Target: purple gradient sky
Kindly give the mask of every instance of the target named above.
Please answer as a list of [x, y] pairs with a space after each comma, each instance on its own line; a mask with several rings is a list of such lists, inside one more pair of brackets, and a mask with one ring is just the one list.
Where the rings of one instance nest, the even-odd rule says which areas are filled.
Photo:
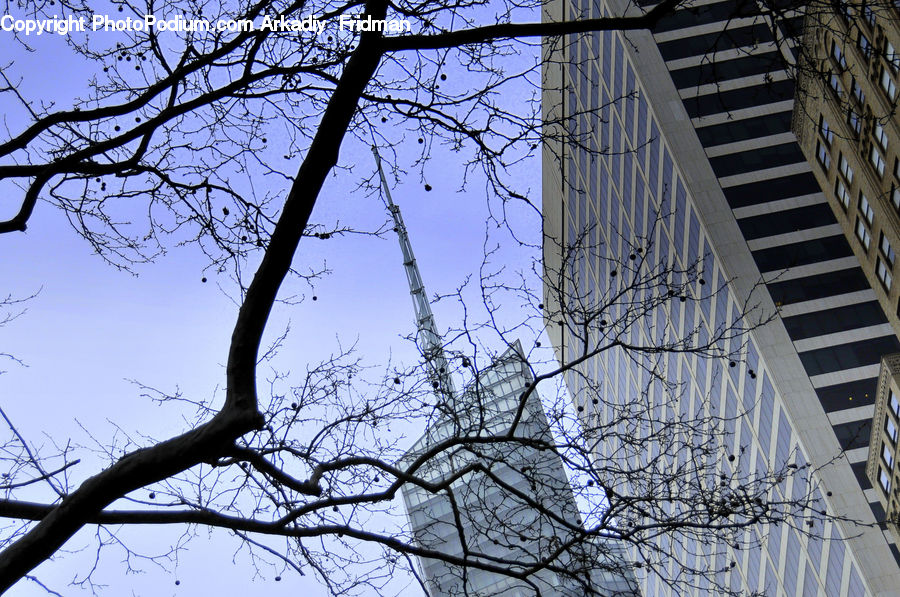
[[[0, 345], [28, 366], [0, 363], [0, 402], [25, 436], [37, 447], [52, 440], [90, 446], [90, 439], [78, 422], [102, 441], [116, 434], [112, 421], [126, 432], [162, 438], [186, 429], [180, 413], [144, 398], [129, 379], [207, 399], [223, 384], [223, 366], [236, 307], [217, 286], [217, 275], [208, 273], [209, 283], [201, 283], [205, 261], [195, 248], [175, 248], [152, 265], [136, 267], [137, 277], [105, 265], [50, 204], [40, 203], [25, 233], [0, 235], [0, 294], [27, 295], [40, 290], [24, 315], [0, 331]], [[402, 336], [414, 332], [412, 309], [395, 237], [304, 240], [295, 265], [326, 263], [333, 273], [316, 284], [317, 301], [278, 307], [267, 330], [271, 339], [290, 321], [293, 330], [280, 356], [279, 365], [301, 370], [337, 347], [337, 337], [346, 344], [355, 340], [370, 364], [386, 363], [389, 354], [398, 362], [415, 363], [416, 354]], [[416, 176], [394, 189], [394, 199], [402, 208], [430, 294], [450, 292], [482, 264], [486, 211], [483, 186], [476, 181], [466, 193], [457, 193], [461, 174], [453, 154], [444, 152], [427, 169], [434, 191], [425, 194]], [[180, 557], [177, 588], [172, 574], [144, 564], [145, 574], [126, 574], [120, 552], [109, 551], [96, 581], [110, 584], [105, 595], [325, 595], [311, 575], [303, 578], [288, 571], [280, 583], [273, 582], [274, 571], [262, 570], [264, 578], [252, 579], [252, 568], [240, 554], [232, 565], [237, 542], [223, 533], [209, 535], [202, 528]], [[91, 73], [67, 66], [60, 38], [45, 38], [32, 54], [3, 38], [3, 58], [29, 73], [20, 89], [28, 96], [58, 99], [62, 108]], [[314, 220], [374, 227], [388, 218], [378, 198], [349, 191], [357, 180], [343, 173], [330, 181], [316, 209]], [[66, 555], [37, 569], [36, 575], [50, 587], [66, 595], [89, 594], [66, 585], [91, 565], [91, 554]], [[151, 550], [177, 540], [181, 529], [128, 532], [134, 545]], [[374, 164], [367, 147], [345, 146], [341, 162], [360, 165], [355, 174], [369, 174]], [[458, 324], [459, 309], [445, 301], [434, 307], [439, 327]], [[524, 268], [535, 254], [508, 246], [499, 257]], [[539, 240], [540, 222], [535, 215], [523, 215], [520, 230]], [[539, 165], [536, 160], [522, 167], [534, 180], [523, 179], [522, 188], [539, 189]], [[9, 593], [16, 596], [47, 595], [33, 583], [24, 580]], [[91, 528], [75, 537], [65, 548], [74, 549], [89, 542]], [[0, 209], [5, 216], [14, 193], [0, 183], [4, 197]], [[96, 470], [86, 454], [81, 475]], [[5, 125], [15, 133], [23, 124], [8, 119]], [[225, 277], [222, 287], [234, 291]]]

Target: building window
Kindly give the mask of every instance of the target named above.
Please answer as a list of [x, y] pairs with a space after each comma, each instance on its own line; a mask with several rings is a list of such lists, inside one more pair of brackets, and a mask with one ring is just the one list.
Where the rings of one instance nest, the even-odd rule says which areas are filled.
[[845, 70], [847, 68], [847, 64], [846, 59], [840, 46], [835, 40], [832, 40], [831, 47], [831, 55], [836, 64], [841, 70]]
[[826, 172], [830, 169], [830, 157], [828, 153], [827, 148], [822, 142], [817, 140], [817, 148], [816, 152], [818, 161]]
[[841, 16], [849, 23], [853, 22], [854, 14], [854, 10], [852, 6], [848, 3], [840, 3], [839, 11]]
[[894, 414], [895, 416], [900, 417], [900, 400], [892, 389], [890, 393], [889, 405], [890, 409]]
[[858, 101], [860, 105], [865, 105], [865, 93], [862, 88], [858, 83], [854, 76], [851, 80], [851, 92], [854, 98]]
[[894, 457], [893, 453], [888, 444], [883, 444], [882, 453], [882, 457], [889, 470], [893, 470], [894, 461]]
[[888, 437], [892, 444], [896, 445], [898, 437], [898, 429], [892, 420], [889, 417], [886, 422], [885, 429]]
[[837, 198], [846, 211], [849, 207], [850, 201], [850, 194], [843, 182], [840, 178], [837, 178], [835, 186], [835, 193]]
[[886, 42], [885, 53], [885, 58], [888, 64], [895, 73], [900, 69], [900, 56], [894, 47], [890, 42]]
[[874, 127], [873, 132], [875, 139], [883, 151], [887, 152], [889, 141], [887, 134], [884, 128], [880, 123], [876, 122]]
[[897, 90], [895, 83], [893, 81], [889, 71], [886, 68], [882, 73], [880, 81], [881, 81], [881, 86], [888, 98], [888, 99], [892, 101], [896, 98]]
[[886, 237], [882, 231], [880, 237], [880, 241], [879, 246], [882, 253], [885, 259], [889, 266], [893, 266], [895, 262], [895, 253], [889, 241]]
[[874, 216], [874, 211], [864, 194], [861, 191], [859, 197], [859, 202], [858, 206], [860, 211], [863, 215], [867, 224], [871, 226], [873, 222]]
[[885, 170], [885, 161], [878, 149], [873, 145], [870, 150], [869, 154], [869, 158], [871, 163], [875, 169], [880, 178], [883, 178]]
[[876, 25], [876, 19], [874, 11], [870, 5], [866, 4], [863, 8], [863, 16], [865, 20], [868, 24], [871, 29], [874, 30]]
[[820, 133], [822, 137], [826, 144], [830, 147], [833, 143], [834, 135], [827, 120], [825, 120], [823, 115], [820, 115], [819, 127]]
[[836, 95], [839, 100], [844, 96], [844, 91], [838, 75], [833, 73], [832, 73], [829, 80], [829, 84], [833, 91]]
[[862, 218], [857, 218], [856, 231], [856, 235], [859, 240], [866, 250], [868, 250], [870, 245], [871, 239], [871, 235]]
[[[871, 43], [867, 37], [861, 31], [858, 38], [857, 43], [860, 50], [863, 54], [866, 60], [870, 60], [872, 55], [872, 47]], [[867, 5], [866, 9], [871, 10]]]
[[878, 277], [885, 289], [889, 291], [892, 283], [892, 277], [889, 268], [881, 257], [877, 257], [877, 261], [876, 272]]
[[855, 133], [857, 137], [861, 134], [862, 123], [860, 115], [852, 109], [848, 111], [847, 118], [847, 122]]
[[839, 169], [845, 178], [848, 185], [852, 185], [854, 175], [853, 171], [845, 157], [841, 154], [839, 157]]
[[879, 482], [885, 494], [889, 494], [890, 488], [890, 477], [883, 467], [879, 467]]

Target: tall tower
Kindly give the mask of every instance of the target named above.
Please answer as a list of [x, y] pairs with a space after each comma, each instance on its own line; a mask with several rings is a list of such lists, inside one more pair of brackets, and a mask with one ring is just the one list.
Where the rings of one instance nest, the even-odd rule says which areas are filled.
[[[405, 468], [424, 452], [445, 443], [447, 447], [413, 473], [430, 484], [458, 476], [440, 492], [430, 492], [418, 485], [405, 483], [401, 491], [412, 537], [420, 547], [445, 554], [449, 560], [469, 560], [468, 567], [433, 558], [419, 558], [422, 579], [431, 597], [482, 595], [509, 597], [531, 597], [537, 587], [546, 597], [639, 597], [633, 576], [618, 546], [611, 542], [593, 541], [580, 544], [558, 556], [553, 565], [545, 568], [545, 556], [558, 551], [560, 545], [578, 535], [582, 522], [560, 456], [553, 450], [536, 448], [534, 443], [553, 444], [553, 437], [537, 392], [531, 390], [515, 433], [516, 440], [501, 442], [452, 443], [455, 437], [495, 438], [508, 432], [519, 410], [520, 402], [533, 381], [518, 340], [480, 372], [459, 395], [455, 395], [447, 361], [399, 208], [392, 201], [377, 151], [373, 148], [385, 196], [399, 239], [423, 348], [438, 398], [450, 408], [439, 409], [436, 419], [399, 462]], [[525, 581], [483, 567], [519, 571], [532, 567], [539, 569]], [[460, 475], [463, 469], [476, 463], [486, 471]]]
[[434, 388], [442, 400], [453, 400], [456, 393], [450, 373], [450, 368], [445, 355], [441, 338], [437, 331], [432, 310], [429, 303], [420, 271], [417, 264], [406, 228], [399, 209], [394, 203], [383, 170], [377, 147], [373, 146], [372, 150], [375, 158], [380, 181], [388, 210], [394, 222], [394, 230], [397, 234], [403, 258], [403, 264], [409, 286], [415, 314], [420, 347], [425, 357]]
[[[724, 314], [736, 312], [751, 295], [776, 321], [750, 333], [742, 362], [730, 370], [700, 369], [683, 356], [671, 379], [692, 388], [685, 400], [711, 396], [715, 407], [727, 415], [750, 410], [734, 427], [734, 445], [744, 448], [749, 466], [777, 466], [796, 457], [818, 469], [828, 511], [872, 526], [830, 523], [807, 534], [784, 526], [751, 530], [756, 547], [728, 553], [736, 565], [722, 577], [732, 589], [776, 595], [900, 595], [900, 554], [891, 537], [875, 524], [884, 514], [864, 472], [880, 356], [897, 351], [900, 345], [827, 202], [791, 128], [796, 83], [780, 65], [792, 62], [804, 15], [789, 12], [775, 26], [761, 17], [756, 3], [701, 0], [682, 7], [650, 32], [601, 33], [572, 38], [558, 49], [547, 48], [551, 64], [561, 65], [545, 75], [544, 103], [549, 119], [574, 114], [578, 131], [594, 131], [585, 145], [609, 150], [595, 161], [576, 149], [547, 143], [544, 164], [544, 212], [547, 237], [565, 240], [593, 225], [613, 252], [621, 234], [649, 234], [648, 215], [662, 206], [674, 212], [655, 233], [655, 243], [685, 265], [704, 257], [704, 278], [728, 285], [705, 310], [672, 304], [666, 322], [682, 333], [694, 326], [713, 331]], [[593, 3], [557, 0], [546, 15], [551, 19], [635, 14], [640, 8], [615, 0]], [[595, 361], [596, 377], [623, 400], [640, 391], [613, 350]], [[553, 341], [563, 359], [574, 340], [556, 325]], [[560, 256], [549, 243], [544, 249], [548, 272], [559, 268]], [[651, 574], [644, 587], [646, 594], [667, 595]], [[593, 287], [604, 290], [609, 280], [590, 270]]]

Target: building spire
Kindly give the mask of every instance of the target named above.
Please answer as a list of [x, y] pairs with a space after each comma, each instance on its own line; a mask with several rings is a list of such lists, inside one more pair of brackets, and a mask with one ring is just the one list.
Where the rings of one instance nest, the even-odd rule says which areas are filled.
[[432, 384], [439, 399], [445, 400], [452, 399], [455, 395], [455, 389], [450, 373], [450, 368], [443, 349], [441, 337], [437, 332], [433, 314], [427, 296], [422, 278], [414, 256], [408, 233], [403, 221], [399, 208], [393, 202], [383, 169], [377, 147], [373, 145], [372, 149], [375, 159], [387, 207], [394, 221], [394, 230], [398, 236], [403, 259], [404, 268], [407, 278], [416, 318], [418, 339], [424, 355]]

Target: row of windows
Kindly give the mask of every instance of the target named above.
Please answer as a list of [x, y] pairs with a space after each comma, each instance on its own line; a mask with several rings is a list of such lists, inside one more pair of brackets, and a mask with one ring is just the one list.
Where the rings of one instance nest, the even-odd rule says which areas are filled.
[[[698, 245], [709, 246], [704, 239], [701, 243], [700, 225], [695, 212], [688, 203], [680, 177], [674, 176], [672, 161], [664, 148], [657, 144], [650, 151], [649, 160], [663, 161], [662, 167], [652, 168], [645, 160], [646, 156], [643, 152], [633, 155], [637, 163], [630, 168], [625, 180], [631, 180], [630, 172], [633, 168], [637, 174], [634, 178], [636, 184], [641, 178], [640, 171], [633, 166], [639, 165], [648, 175], [648, 184], [654, 187], [661, 185], [674, 191], [674, 215], [671, 219], [673, 241], [662, 238], [660, 245], [667, 249], [677, 247], [677, 254], [682, 255], [683, 246], [687, 244], [687, 254], [699, 255]], [[630, 191], [623, 185], [609, 185], [611, 177], [609, 173], [613, 166], [614, 157], [603, 159], [610, 167], [600, 166], [601, 177], [600, 188], [606, 189], [609, 194], [621, 195], [621, 210], [622, 220], [610, 218], [600, 219], [608, 240], [615, 237], [627, 222], [626, 214], [641, 212], [652, 198], [635, 187]], [[641, 389], [640, 380], [632, 379], [633, 370], [628, 359], [609, 354], [602, 362], [605, 383], [609, 384], [610, 396], [621, 396], [623, 401]], [[685, 305], [676, 302], [671, 315], [671, 324], [677, 327], [679, 319], [688, 328], [694, 325], [696, 313], [689, 313]], [[699, 371], [698, 367], [690, 366], [686, 368], [676, 366], [675, 371], [680, 369], [692, 378]], [[704, 376], [698, 396], [699, 401], [705, 396], [708, 382]], [[725, 294], [716, 299], [716, 306], [724, 305], [728, 298]], [[620, 120], [613, 114], [608, 122], [620, 128]], [[688, 357], [673, 356], [676, 363], [687, 364]], [[633, 133], [630, 129], [625, 131], [626, 144], [630, 144]], [[725, 407], [736, 411], [736, 403], [734, 399]], [[691, 402], [690, 395], [683, 398], [685, 407]], [[713, 274], [711, 270], [707, 275], [709, 282], [713, 282]], [[618, 205], [619, 198], [615, 196], [611, 202]], [[665, 319], [661, 329], [667, 328]], [[595, 194], [597, 201], [602, 198]]]
[[[855, 222], [854, 230], [856, 237], [867, 253], [872, 243], [872, 230], [875, 218], [874, 209], [865, 194], [859, 190], [858, 213]], [[876, 257], [875, 273], [885, 291], [890, 292], [892, 285], [892, 271], [895, 261], [895, 252], [889, 241], [882, 231], [879, 241], [879, 253]], [[840, 175], [836, 176], [834, 188], [835, 196], [845, 211], [849, 210], [851, 198], [850, 188], [854, 179], [854, 172], [844, 154], [840, 151], [838, 159], [838, 170]], [[829, 149], [834, 141], [834, 133], [824, 115], [820, 115], [816, 151], [817, 160], [827, 175], [831, 164]], [[884, 128], [880, 123], [876, 123], [873, 129], [874, 144], [870, 147], [869, 160], [873, 168], [880, 178], [884, 176], [885, 162], [881, 152], [886, 151], [889, 145], [889, 139]], [[894, 198], [900, 208], [900, 189], [895, 188]], [[900, 161], [895, 168], [900, 179]]]
[[[811, 281], [811, 278], [797, 281], [786, 281], [783, 287], [776, 289], [770, 288], [770, 292], [791, 288], [789, 291], [804, 298], [819, 291], [825, 294], [840, 294], [851, 291], [848, 286], [831, 283], [831, 288], [822, 289], [818, 288], [806, 288], [803, 283]], [[748, 193], [743, 196], [744, 202], [740, 203], [729, 201], [734, 208], [773, 200], [769, 184], [764, 187], [760, 186], [756, 191], [762, 191], [754, 197]], [[802, 246], [800, 247], [791, 247], [788, 252], [795, 253], [786, 259], [792, 261], [794, 265], [800, 264], [813, 255], [820, 252], [817, 248]], [[828, 568], [830, 590], [836, 594], [840, 591], [841, 582], [841, 567], [834, 562]], [[854, 98], [854, 101], [861, 104], [865, 102], [865, 94], [861, 86], [855, 80], [850, 86], [850, 97]], [[861, 109], [848, 112], [848, 121], [854, 130], [860, 130], [862, 125], [859, 115], [863, 110]], [[868, 286], [859, 270], [854, 268], [849, 275], [857, 284], [858, 289], [863, 289]], [[829, 169], [831, 158], [826, 148], [817, 148], [817, 157]], [[852, 569], [850, 583], [853, 588], [861, 594], [863, 590], [858, 576]], [[849, 185], [841, 180], [840, 184], [843, 190], [844, 200], [849, 208], [851, 196]], [[770, 267], [777, 258], [770, 254], [764, 254], [759, 256], [753, 255], [759, 261], [766, 261]], [[803, 585], [803, 590], [816, 595], [815, 584], [806, 579]], [[830, 367], [834, 363], [825, 363], [831, 355], [820, 353], [821, 363], [822, 367]], [[853, 172], [844, 159], [845, 175], [852, 180]], [[883, 315], [879, 313], [880, 309], [875, 305], [876, 319], [883, 323]], [[869, 435], [865, 432], [860, 438], [862, 445], [867, 444]], [[840, 355], [833, 360], [840, 362], [844, 360], [852, 350], [844, 355]], [[728, 175], [722, 168], [714, 170], [719, 176]], [[742, 231], [753, 228], [749, 222], [742, 227]], [[880, 154], [870, 156], [877, 168], [877, 158]], [[789, 561], [790, 561], [792, 551], [790, 544], [787, 549]], [[838, 552], [836, 548], [831, 554], [833, 558], [838, 557]], [[786, 587], [790, 595], [793, 593], [793, 587]], [[716, 145], [715, 142], [709, 143], [704, 142], [704, 146]], [[828, 141], [830, 145], [833, 138], [833, 133]], [[803, 568], [802, 564], [793, 568]], [[839, 80], [835, 78], [836, 84], [840, 84]], [[725, 189], [727, 193], [734, 189]], [[843, 553], [842, 549], [840, 555], [842, 560]], [[746, 189], [739, 189], [738, 192]], [[826, 282], [825, 286], [830, 286]], [[829, 133], [826, 129], [825, 134]], [[882, 140], [886, 142], [886, 138]], [[845, 363], [841, 363], [842, 367]]]
[[[891, 142], [882, 122], [875, 121], [872, 130], [872, 143], [867, 152], [868, 163], [879, 180], [883, 180], [886, 172], [886, 157]], [[860, 244], [868, 254], [873, 238], [874, 211], [864, 193], [859, 191], [858, 214], [853, 222], [855, 235]], [[890, 292], [893, 280], [892, 269], [895, 262], [894, 251], [888, 239], [881, 232], [878, 252], [875, 257], [875, 274], [885, 291]], [[891, 72], [900, 68], [900, 57], [892, 45], [886, 42], [883, 54], [889, 68], [883, 68], [879, 79], [881, 88], [888, 100], [892, 102], [896, 99], [897, 89]], [[850, 208], [853, 173], [844, 156], [839, 155], [839, 169], [844, 178], [836, 177], [834, 185], [835, 196], [846, 212]], [[866, 106], [865, 94], [856, 77], [851, 77], [851, 98], [858, 104], [858, 108], [841, 106], [847, 113], [847, 123], [858, 137], [861, 133], [862, 123], [859, 115]], [[827, 149], [834, 141], [834, 135], [825, 117], [820, 117], [819, 130], [820, 135], [815, 152], [819, 163], [826, 172], [830, 169], [830, 157]], [[842, 71], [847, 68], [847, 60], [839, 43], [832, 38], [830, 49], [830, 58], [837, 68]], [[875, 55], [872, 45], [863, 31], [859, 29], [857, 37], [857, 46], [867, 61]], [[832, 90], [840, 100], [844, 95], [839, 75], [833, 73], [829, 82]], [[900, 210], [900, 189], [895, 187], [892, 197]], [[900, 167], [900, 163], [895, 161], [895, 171]], [[900, 303], [898, 303], [898, 315], [900, 315]], [[874, 31], [875, 24], [872, 20], [871, 25]], [[895, 173], [900, 180], [900, 172]]]
[[[754, 3], [736, 3], [728, 1], [712, 4], [696, 6], [676, 11], [662, 18], [654, 28], [654, 32], [658, 33], [680, 29], [686, 27], [695, 27], [699, 25], [731, 20], [740, 17], [752, 16], [759, 14], [759, 7]], [[645, 1], [642, 5], [648, 4]]]
[[875, 365], [879, 363], [882, 355], [894, 352], [900, 351], [900, 343], [895, 335], [890, 335], [816, 349], [799, 353], [800, 358], [808, 375], [812, 376], [835, 372], [847, 369]]
[[683, 102], [689, 117], [694, 118], [760, 106], [788, 100], [793, 98], [795, 88], [794, 81], [789, 78], [777, 81], [725, 91], [718, 91], [704, 95], [685, 98]]
[[[880, 55], [885, 59], [885, 66], [881, 67], [879, 80], [881, 88], [889, 102], [893, 102], [897, 96], [897, 87], [893, 79], [893, 73], [897, 73], [900, 68], [900, 55], [890, 42], [886, 42], [884, 50]], [[830, 59], [838, 72], [846, 71], [848, 67], [846, 56], [840, 44], [836, 39], [832, 39], [830, 46]], [[872, 45], [867, 36], [860, 30], [857, 40], [857, 46], [866, 61], [871, 61], [875, 53]], [[851, 76], [851, 95], [861, 106], [865, 106], [865, 95], [855, 76]], [[844, 95], [839, 75], [833, 73], [830, 78], [829, 84], [833, 91], [840, 97]]]
[[799, 197], [822, 192], [812, 172], [802, 172], [802, 173], [785, 176], [733, 186], [724, 189], [724, 193], [729, 206], [733, 209], [795, 197]]
[[[741, 439], [754, 432], [760, 447], [756, 452], [757, 460], [761, 457], [767, 462], [770, 447], [776, 450], [780, 457], [785, 458], [790, 454], [793, 443], [793, 436], [786, 415], [774, 402], [774, 391], [765, 372], [760, 376], [768, 385], [768, 390], [758, 388], [762, 385], [751, 381], [743, 365], [733, 371], [724, 369], [737, 376], [734, 391], [728, 381], [733, 375], [717, 375], [716, 370], [724, 370], [720, 363], [710, 363], [709, 371], [700, 378], [701, 368], [692, 362], [694, 358], [673, 355], [670, 361], [674, 360], [673, 377], [681, 377], [693, 390], [686, 398], [688, 404], [710, 395], [711, 380], [720, 379], [728, 385], [718, 387], [732, 391], [720, 391], [714, 388], [713, 395], [722, 396], [723, 412], [736, 413], [738, 396], [751, 396], [751, 406], [756, 395], [761, 396], [758, 407], [760, 428], [754, 430], [744, 425], [740, 432]], [[607, 240], [612, 242], [633, 214], [646, 209], [642, 204], [650, 200], [650, 195], [640, 192], [636, 186], [630, 190], [624, 185], [611, 184], [614, 168], [620, 171], [626, 168], [635, 172], [634, 177], [626, 175], [624, 179], [637, 185], [640, 179], [638, 166], [646, 172], [649, 185], [657, 186], [667, 174], [670, 179], [662, 185], [674, 191], [680, 181], [677, 174], [673, 175], [671, 161], [659, 171], [658, 165], [654, 177], [650, 174], [647, 159], [660, 161], [664, 154], [659, 145], [656, 151], [649, 150], [649, 157], [643, 151], [633, 155], [636, 164], [629, 167], [612, 156], [602, 159], [607, 165], [598, 167], [600, 177], [598, 194], [586, 193], [599, 202], [601, 192], [606, 194], [607, 212], [612, 212], [613, 206], [609, 203], [616, 204], [621, 192], [621, 205], [617, 206], [616, 217], [598, 217]], [[819, 192], [815, 180], [809, 173], [732, 187], [726, 190], [730, 203], [750, 205], [764, 201], [771, 201], [790, 196], [799, 196]], [[627, 358], [619, 358], [611, 352], [600, 361], [597, 373], [611, 396], [620, 396], [622, 400], [626, 400], [641, 388], [639, 371], [635, 371]], [[680, 209], [675, 210], [680, 223], [673, 226], [672, 235], [675, 246], [664, 247], [666, 251], [677, 251], [680, 255], [687, 246], [707, 244], [694, 223], [696, 216], [688, 201], [684, 201], [680, 192], [673, 193]], [[676, 302], [669, 315], [663, 317], [663, 328], [673, 325], [684, 327], [703, 319], [695, 319], [700, 313], [689, 313], [685, 305]], [[836, 547], [832, 551], [830, 560], [834, 563], [827, 568], [840, 587], [844, 561], [844, 551]], [[810, 558], [811, 566], [798, 558], [795, 568], [814, 571], [805, 579], [804, 586], [813, 586], [817, 584], [813, 575], [822, 563], [820, 558], [815, 558], [811, 553]], [[621, 120], [614, 114], [610, 119], [608, 128], [619, 128], [618, 134], [624, 133], [622, 146], [627, 148], [630, 139], [633, 135], [633, 129], [621, 130]], [[788, 536], [788, 560], [793, 563], [793, 554], [798, 553], [805, 541], [796, 536], [793, 540]], [[748, 135], [747, 131], [739, 128], [747, 125], [743, 122], [737, 126], [728, 125], [717, 130], [736, 135]], [[786, 290], [786, 292], [807, 295], [823, 291], [815, 285], [806, 285], [806, 288]], [[722, 305], [726, 305], [723, 316], [727, 321], [729, 308], [725, 302], [726, 296], [720, 296], [714, 303], [717, 313]], [[709, 134], [707, 140], [712, 144], [723, 142], [723, 136]], [[780, 549], [772, 553], [776, 569], [785, 569], [778, 562]], [[848, 284], [844, 281], [836, 281], [840, 292], [847, 292]], [[769, 579], [780, 584], [784, 579], [776, 577], [774, 573], [768, 573]], [[760, 119], [759, 126], [764, 127], [777, 120]], [[710, 110], [714, 107], [716, 112], [722, 111], [721, 102], [716, 106], [709, 104]], [[765, 568], [773, 570], [772, 563], [767, 558]], [[576, 215], [575, 219], [576, 225], [586, 223]], [[779, 132], [787, 131], [789, 120], [785, 119], [785, 125]], [[763, 223], [746, 222], [745, 226], [752, 227]], [[735, 574], [733, 578], [739, 583], [743, 582], [740, 575]], [[597, 280], [602, 286], [605, 282], [606, 277], [601, 277]], [[815, 253], [817, 249], [809, 248], [805, 253]], [[768, 432], [762, 429], [768, 419]], [[795, 285], [796, 281], [786, 281], [790, 285]], [[591, 177], [582, 171], [583, 176], [587, 179]], [[696, 235], [700, 240], [695, 243], [693, 239]], [[755, 133], [743, 138], [753, 138]], [[824, 577], [825, 566], [821, 566]], [[776, 422], [771, 421], [774, 414]], [[782, 197], [774, 196], [782, 193]], [[620, 109], [617, 105], [614, 110]]]
[[701, 143], [705, 148], [730, 143], [774, 135], [789, 132], [791, 128], [792, 111], [787, 110], [780, 112], [742, 119], [731, 119], [721, 124], [696, 128], [696, 132]]
[[803, 314], [781, 319], [792, 341], [796, 341], [808, 338], [847, 331], [887, 323], [884, 314], [877, 301], [872, 300]]
[[878, 476], [879, 484], [886, 496], [890, 499], [891, 480], [896, 460], [896, 451], [898, 447], [898, 436], [900, 436], [900, 430], [895, 419], [900, 420], [900, 400], [893, 389], [889, 389], [889, 396], [887, 401], [888, 413], [885, 420], [884, 429], [885, 435], [888, 441], [882, 444], [881, 459]]
[[717, 177], [724, 177], [762, 169], [800, 163], [805, 160], [801, 150], [795, 141], [777, 145], [772, 145], [736, 153], [710, 158], [710, 164]]
[[788, 244], [755, 251], [751, 255], [762, 273], [788, 269], [834, 259], [851, 256], [852, 252], [843, 235], [836, 235]]
[[820, 299], [863, 290], [870, 288], [868, 281], [859, 266], [846, 269], [830, 271], [809, 276], [782, 281], [778, 281], [767, 284], [767, 288], [774, 302], [777, 306]]
[[744, 56], [729, 60], [719, 60], [705, 61], [698, 65], [675, 70], [670, 73], [676, 88], [683, 89], [721, 82], [750, 76], [770, 73], [783, 68], [783, 59], [778, 51], [774, 51]]
[[[842, 449], [846, 451], [855, 449], [868, 447], [871, 431], [871, 418], [859, 421], [855, 421], [834, 425], [833, 429]], [[858, 476], [862, 485], [868, 486], [865, 473], [865, 463], [863, 463], [863, 470]]]
[[[801, 355], [801, 359], [808, 374], [814, 375], [861, 365], [855, 347], [829, 348]], [[842, 154], [838, 156], [838, 175], [835, 179], [835, 194], [846, 210], [850, 205], [850, 187], [854, 179], [854, 172], [848, 161]], [[831, 159], [829, 149], [834, 141], [834, 133], [826, 120], [820, 117], [818, 139], [816, 149], [817, 162], [827, 171], [831, 169]], [[879, 248], [881, 254], [878, 258], [878, 276], [884, 286], [889, 289], [892, 281], [889, 268], [895, 261], [894, 252], [888, 240], [882, 236]], [[858, 236], [867, 249], [871, 242], [871, 234], [868, 228], [874, 220], [874, 212], [865, 195], [860, 194]], [[843, 441], [845, 448], [867, 446], [869, 434], [865, 429], [836, 429], [836, 432], [851, 431]], [[867, 393], [860, 395], [855, 402], [842, 391], [841, 399], [829, 410], [862, 406], [864, 402], [859, 399]], [[886, 133], [881, 126], [874, 128], [873, 135], [881, 151], [887, 151], [889, 140]], [[879, 150], [873, 147], [869, 157], [875, 171], [883, 175], [884, 161]], [[885, 321], [875, 302], [874, 317], [869, 326]], [[809, 322], [811, 326], [807, 331], [811, 336], [830, 332], [814, 330], [819, 322]], [[791, 335], [792, 339], [802, 336], [804, 329], [794, 324]], [[811, 319], [825, 320], [824, 314], [812, 313]], [[881, 354], [872, 354], [868, 360], [876, 362]], [[865, 327], [854, 321], [850, 324], [851, 328]], [[861, 89], [855, 95], [860, 99], [865, 99]], [[897, 343], [893, 338], [888, 338], [888, 343]], [[858, 117], [850, 116], [858, 123]], [[858, 423], [849, 427], [859, 427]]]
[[738, 225], [745, 239], [750, 240], [833, 224], [836, 222], [834, 214], [827, 204], [822, 203], [815, 204], [787, 210], [771, 212], [737, 220]]
[[[874, 404], [878, 377], [870, 377], [862, 379], [816, 388], [816, 393], [822, 406], [826, 413], [835, 412], [841, 410]], [[884, 321], [884, 316], [877, 302], [871, 301], [871, 305], [878, 310], [881, 321]]]
[[[870, 4], [864, 4], [861, 11], [863, 19], [854, 21], [850, 18], [847, 24], [858, 25], [865, 23], [874, 39], [883, 37], [883, 33], [877, 23], [875, 11]], [[881, 55], [890, 69], [896, 72], [900, 69], [900, 56], [890, 41], [885, 40], [885, 47]], [[867, 61], [870, 61], [876, 55], [873, 47], [866, 33], [859, 29], [857, 36], [857, 46]], [[849, 3], [844, 6], [850, 7]]]
[[748, 26], [705, 34], [690, 36], [656, 44], [662, 56], [666, 62], [694, 56], [704, 56], [730, 49], [756, 45], [762, 42], [770, 42], [774, 41], [769, 25], [765, 23], [759, 23]]
[[[873, 125], [872, 136], [873, 142], [867, 153], [868, 162], [879, 179], [883, 179], [886, 171], [886, 156], [890, 143], [888, 135], [881, 122], [875, 121]], [[897, 98], [897, 88], [891, 73], [900, 69], [900, 56], [892, 44], [886, 41], [883, 53], [888, 68], [883, 68], [879, 79], [881, 88], [891, 103]], [[872, 223], [871, 210], [867, 215], [864, 210], [862, 216], [856, 220], [855, 231], [857, 237], [867, 251], [871, 244], [872, 236], [871, 229]], [[885, 259], [877, 258], [876, 269], [880, 281], [886, 289], [890, 289], [893, 260], [885, 258], [891, 253], [889, 245], [883, 253]], [[852, 175], [843, 182], [838, 179], [835, 183], [835, 195], [846, 211], [850, 203], [850, 193], [849, 188], [852, 183]], [[831, 39], [830, 58], [837, 68], [842, 71], [847, 68], [846, 56], [837, 40]], [[874, 51], [869, 39], [862, 30], [858, 30], [857, 46], [867, 60], [872, 59]], [[851, 95], [861, 110], [865, 105], [866, 99], [864, 91], [854, 75], [851, 79]], [[820, 136], [825, 146], [831, 146], [834, 136], [825, 118], [820, 118]], [[856, 110], [851, 107], [847, 112], [847, 122], [858, 136], [861, 131], [861, 119]], [[832, 89], [839, 98], [844, 95], [839, 75], [833, 73], [829, 82]], [[817, 146], [817, 156], [821, 165], [827, 170], [830, 162], [825, 148]], [[900, 193], [895, 189], [894, 198], [900, 210]], [[865, 196], [860, 194], [860, 204], [868, 204]], [[873, 32], [877, 29], [874, 19], [871, 24]]]

